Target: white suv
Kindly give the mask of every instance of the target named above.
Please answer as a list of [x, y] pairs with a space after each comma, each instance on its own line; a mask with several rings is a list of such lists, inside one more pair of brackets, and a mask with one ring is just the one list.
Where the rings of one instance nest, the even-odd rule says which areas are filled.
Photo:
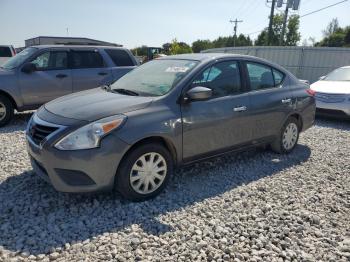
[[12, 45], [0, 45], [0, 66], [6, 62], [7, 60], [16, 55], [16, 52]]

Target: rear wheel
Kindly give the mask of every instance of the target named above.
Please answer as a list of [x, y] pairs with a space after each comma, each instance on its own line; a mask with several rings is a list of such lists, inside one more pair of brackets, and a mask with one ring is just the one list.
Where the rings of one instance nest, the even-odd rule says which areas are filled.
[[12, 119], [14, 114], [14, 110], [13, 106], [11, 102], [6, 96], [0, 95], [0, 127], [4, 126], [9, 123], [11, 119]]
[[165, 188], [173, 171], [173, 161], [171, 155], [165, 147], [159, 144], [147, 143], [132, 150], [123, 160], [118, 170], [116, 180], [116, 189], [126, 198], [133, 201], [142, 201], [156, 196]]
[[295, 117], [290, 117], [283, 126], [280, 132], [279, 136], [271, 145], [272, 150], [278, 153], [289, 153], [294, 149], [297, 144], [299, 137], [299, 126], [298, 121]]

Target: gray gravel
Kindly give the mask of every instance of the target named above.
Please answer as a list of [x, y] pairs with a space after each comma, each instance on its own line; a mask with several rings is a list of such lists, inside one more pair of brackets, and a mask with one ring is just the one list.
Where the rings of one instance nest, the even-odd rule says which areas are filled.
[[165, 193], [153, 200], [141, 203], [126, 202], [117, 194], [106, 193], [97, 195], [73, 195], [58, 193], [32, 173], [25, 148], [24, 129], [30, 114], [17, 115], [13, 124], [0, 130], [0, 261], [36, 260], [41, 261], [89, 261], [104, 260], [127, 261], [187, 261], [191, 260], [214, 261], [350, 261], [350, 122], [324, 120], [317, 120], [316, 126], [301, 135], [300, 144], [292, 154], [283, 156], [260, 150], [226, 156], [178, 170]]

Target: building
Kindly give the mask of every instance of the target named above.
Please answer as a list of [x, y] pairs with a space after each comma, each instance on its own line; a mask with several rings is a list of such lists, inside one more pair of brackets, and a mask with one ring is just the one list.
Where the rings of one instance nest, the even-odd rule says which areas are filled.
[[43, 36], [39, 36], [37, 37], [25, 40], [25, 47], [27, 47], [35, 45], [94, 45], [113, 46], [122, 47], [122, 45], [103, 41], [91, 39], [90, 38], [72, 37], [61, 37]]

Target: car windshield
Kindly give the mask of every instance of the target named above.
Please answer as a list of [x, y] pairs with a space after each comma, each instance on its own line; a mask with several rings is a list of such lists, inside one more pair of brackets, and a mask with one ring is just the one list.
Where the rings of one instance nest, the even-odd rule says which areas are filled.
[[5, 63], [2, 66], [2, 68], [11, 70], [19, 66], [20, 65], [29, 57], [38, 50], [36, 49], [38, 48], [29, 47], [31, 48], [27, 48], [22, 51], [15, 56], [11, 58]]
[[161, 59], [159, 60], [155, 60], [148, 62], [128, 73], [111, 85], [111, 90], [117, 91], [120, 90], [128, 90], [141, 95], [154, 96], [160, 96], [166, 94], [198, 64], [198, 61], [188, 60], [179, 60]]
[[324, 81], [350, 81], [350, 67], [348, 68], [339, 68], [333, 71], [325, 77]]

